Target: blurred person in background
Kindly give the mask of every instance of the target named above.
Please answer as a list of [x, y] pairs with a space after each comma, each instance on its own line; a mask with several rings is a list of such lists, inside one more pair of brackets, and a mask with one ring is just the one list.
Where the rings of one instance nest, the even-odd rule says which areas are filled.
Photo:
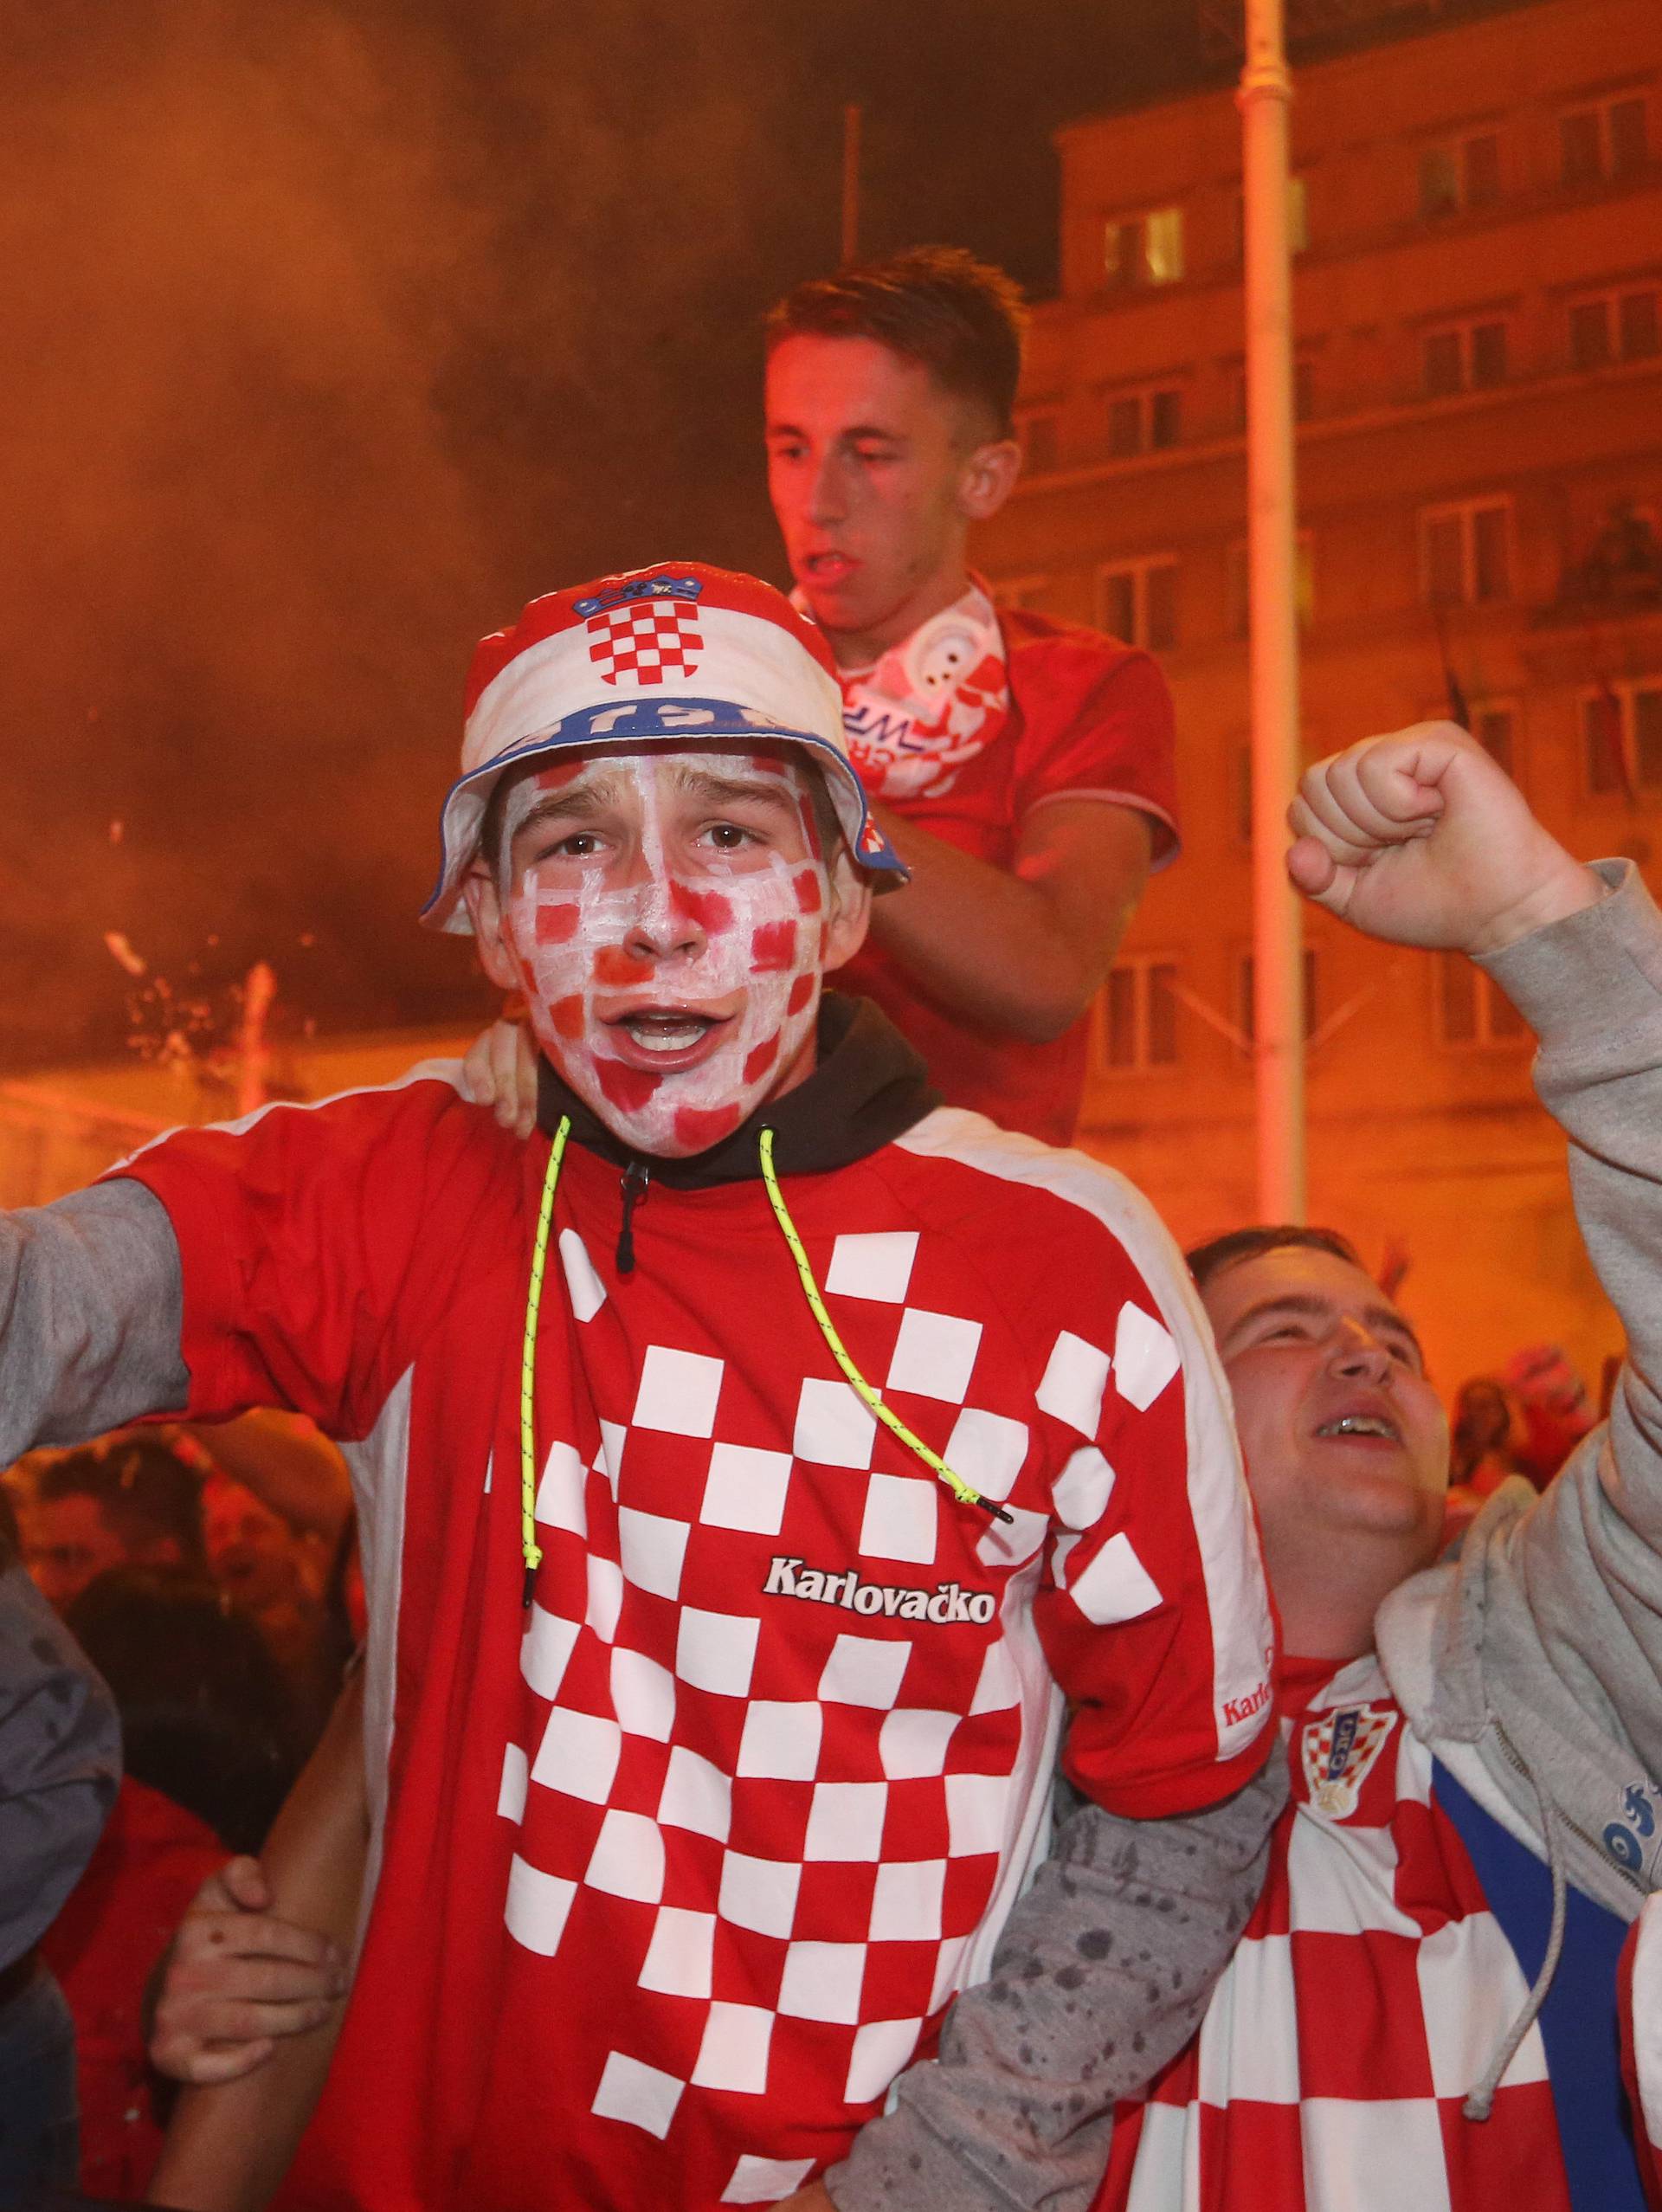
[[1524, 1435], [1518, 1451], [1522, 1471], [1541, 1489], [1555, 1476], [1577, 1443], [1594, 1427], [1597, 1417], [1582, 1378], [1561, 1345], [1545, 1343], [1525, 1346], [1512, 1354], [1503, 1368], [1501, 1380], [1513, 1393], [1523, 1414]]
[[10, 1503], [0, 1492], [0, 2209], [17, 2205], [35, 2184], [73, 2184], [77, 2158], [75, 2055], [70, 2011], [37, 1946], [91, 1855], [116, 1794], [120, 1769], [119, 1729], [111, 1696], [18, 1561]]
[[[210, 1459], [202, 1483], [202, 1514], [208, 1572], [226, 1599], [256, 1626], [287, 1681], [308, 1744], [316, 1740], [339, 1688], [343, 1663], [349, 1653], [334, 1632], [326, 1596], [333, 1562], [345, 1534], [345, 1517], [336, 1515], [333, 1472], [345, 1470], [338, 1454], [319, 1438], [319, 1450], [306, 1456], [325, 1475], [320, 1485], [324, 1506], [312, 1505], [302, 1523], [267, 1500], [261, 1460], [261, 1443], [237, 1456], [240, 1467], [262, 1482], [260, 1493]], [[287, 1503], [290, 1485], [286, 1475], [271, 1488]], [[212, 1450], [222, 1441], [209, 1429], [202, 1430]]]
[[36, 1455], [15, 1495], [23, 1562], [44, 1596], [62, 1614], [100, 1572], [120, 1565], [172, 1566], [201, 1571], [204, 1561], [198, 1475], [157, 1435], [124, 1430], [90, 1445], [59, 1454]]
[[167, 1424], [161, 1433], [204, 1475], [216, 1470], [251, 1492], [323, 1559], [332, 1559], [352, 1508], [351, 1480], [343, 1454], [305, 1417], [274, 1408], [254, 1409], [226, 1422]]
[[1453, 1540], [1468, 1527], [1486, 1499], [1507, 1479], [1526, 1473], [1518, 1452], [1524, 1437], [1521, 1413], [1507, 1387], [1494, 1377], [1475, 1377], [1460, 1384], [1452, 1409], [1449, 1483], [1444, 1527], [1445, 1541]]
[[142, 2005], [146, 1978], [202, 1883], [233, 1854], [258, 1851], [298, 1768], [296, 1720], [282, 1679], [254, 1622], [225, 1606], [212, 1584], [174, 1570], [126, 1566], [104, 1572], [75, 1600], [66, 1622], [110, 1686], [121, 1718], [126, 1769], [113, 1811], [85, 1873], [42, 1943], [74, 2020], [81, 2104], [80, 2184], [88, 2194], [125, 2202], [143, 2196], [161, 2144], [160, 2118], [145, 2054]]
[[[307, 1744], [316, 1740], [339, 1689], [346, 1662], [362, 1635], [361, 1580], [356, 1578], [357, 1545], [350, 1476], [343, 1455], [309, 1420], [277, 1409], [258, 1409], [225, 1423], [168, 1424], [162, 1433], [200, 1475], [207, 1569], [227, 1598], [255, 1622], [288, 1682]], [[359, 1601], [356, 1627], [351, 1601], [356, 1586]]]

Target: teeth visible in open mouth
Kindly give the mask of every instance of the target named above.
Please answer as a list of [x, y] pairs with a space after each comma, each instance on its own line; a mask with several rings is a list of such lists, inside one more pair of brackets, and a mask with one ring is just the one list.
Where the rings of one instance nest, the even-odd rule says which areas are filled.
[[1348, 1416], [1321, 1425], [1317, 1433], [1321, 1436], [1362, 1435], [1377, 1436], [1388, 1441], [1396, 1441], [1396, 1432], [1392, 1425], [1376, 1416]]
[[632, 1040], [644, 1050], [668, 1054], [681, 1050], [699, 1042], [712, 1025], [708, 1021], [696, 1017], [673, 1022], [654, 1016], [628, 1020], [624, 1025]]

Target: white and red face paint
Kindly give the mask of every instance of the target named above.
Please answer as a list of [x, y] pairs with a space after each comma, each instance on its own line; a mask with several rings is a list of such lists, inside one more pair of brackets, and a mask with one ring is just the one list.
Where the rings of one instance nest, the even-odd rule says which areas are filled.
[[801, 1078], [821, 996], [830, 886], [804, 767], [761, 755], [681, 751], [595, 757], [551, 766], [517, 784], [506, 802], [502, 935], [526, 996], [538, 1042], [570, 1087], [628, 1145], [647, 1153], [686, 1158], [724, 1139], [768, 1096]]

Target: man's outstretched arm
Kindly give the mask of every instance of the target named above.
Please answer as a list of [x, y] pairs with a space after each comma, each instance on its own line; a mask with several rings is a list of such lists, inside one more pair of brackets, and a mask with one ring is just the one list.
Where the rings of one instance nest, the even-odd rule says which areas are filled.
[[178, 1248], [167, 1214], [155, 1196], [136, 1183], [118, 1180], [83, 1190], [45, 1207], [0, 1214], [0, 1466], [35, 1446], [73, 1444], [147, 1413], [181, 1408], [188, 1395], [189, 1379], [181, 1352], [183, 1277]]
[[912, 874], [905, 891], [873, 906], [871, 934], [941, 1005], [994, 1031], [1029, 1042], [1051, 1042], [1078, 1019], [1104, 981], [1147, 880], [1153, 845], [1149, 817], [1126, 805], [1060, 798], [1035, 810], [1021, 828], [1013, 863], [1008, 870], [970, 854], [879, 803], [874, 811]]
[[1286, 1798], [1285, 1762], [1275, 1750], [1258, 1777], [1222, 1803], [1196, 1814], [1152, 1821], [1127, 1820], [1086, 1802], [1060, 1826], [1055, 1848], [1008, 1920], [987, 1981], [961, 1994], [944, 2024], [938, 2058], [900, 2076], [892, 2110], [861, 2130], [847, 2160], [828, 2172], [825, 2187], [838, 2212], [1084, 2212], [1101, 2184], [1116, 2101], [1137, 2093], [1192, 2037], [1264, 1884], [1271, 1828]]
[[[1541, 1041], [1535, 1072], [1538, 1093], [1570, 1137], [1570, 1177], [1587, 1250], [1627, 1331], [1627, 1353], [1608, 1427], [1585, 1440], [1565, 1470], [1516, 1524], [1499, 1524], [1495, 1545], [1467, 1545], [1460, 1572], [1469, 1581], [1484, 1561], [1506, 1590], [1486, 1597], [1490, 1640], [1527, 1609], [1535, 1645], [1578, 1711], [1591, 1673], [1600, 1689], [1592, 1705], [1618, 1719], [1652, 1775], [1662, 1770], [1656, 1683], [1662, 1674], [1662, 919], [1631, 862], [1582, 866], [1554, 841], [1499, 770], [1463, 733], [1433, 724], [1371, 741], [1309, 771], [1292, 818], [1302, 837], [1289, 862], [1300, 886], [1375, 937], [1469, 952], [1507, 992]], [[1499, 1712], [1510, 1692], [1503, 1674], [1485, 1692]]]

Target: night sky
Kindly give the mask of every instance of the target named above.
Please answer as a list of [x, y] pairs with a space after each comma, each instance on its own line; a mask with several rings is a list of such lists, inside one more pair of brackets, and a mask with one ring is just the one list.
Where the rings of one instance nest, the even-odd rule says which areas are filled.
[[837, 256], [841, 103], [865, 106], [864, 249], [950, 239], [1002, 261], [1039, 297], [1054, 285], [1057, 122], [1195, 78], [1193, 0], [872, 0], [812, 9], [784, 0], [0, 0], [0, 229], [8, 286], [0, 377], [6, 802], [0, 809], [0, 1068], [119, 1053], [132, 1025], [111, 930], [221, 1027], [235, 978], [261, 957], [278, 971], [280, 1024], [334, 1030], [470, 1017], [489, 1003], [466, 946], [415, 927], [435, 856], [434, 821], [459, 743], [459, 692], [470, 645], [536, 592], [614, 567], [690, 555], [781, 575], [759, 466], [757, 321], [776, 293]]

